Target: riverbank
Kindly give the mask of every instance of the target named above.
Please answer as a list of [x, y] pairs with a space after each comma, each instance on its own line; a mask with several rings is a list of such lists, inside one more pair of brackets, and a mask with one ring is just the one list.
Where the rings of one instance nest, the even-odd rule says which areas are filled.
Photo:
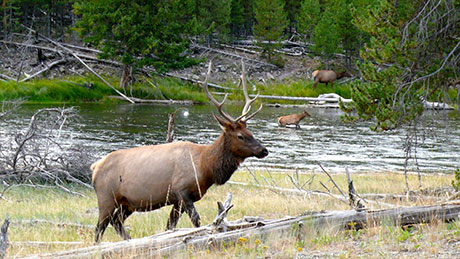
[[[84, 77], [68, 77], [52, 79], [40, 79], [27, 82], [20, 82], [10, 81], [6, 82], [0, 81], [0, 101], [18, 99], [22, 99], [29, 103], [75, 103], [94, 102], [98, 103], [115, 102], [120, 102], [109, 97], [117, 94], [113, 89], [97, 78], [92, 76]], [[162, 100], [191, 101], [192, 103], [199, 104], [207, 103], [208, 100], [200, 85], [187, 82], [174, 78], [162, 77], [155, 77], [153, 80], [148, 78], [141, 78], [135, 83], [125, 89], [118, 87], [115, 88], [128, 97], [150, 100]], [[263, 95], [272, 95], [306, 97], [316, 97], [321, 94], [333, 91], [345, 98], [349, 98], [351, 93], [349, 85], [338, 85], [333, 89], [329, 87], [319, 86], [315, 89], [310, 88], [313, 82], [310, 80], [301, 80], [297, 81], [285, 81], [277, 83], [272, 83], [268, 85], [261, 84], [257, 84], [256, 89]], [[229, 99], [243, 99], [243, 96], [237, 85], [232, 85], [228, 83], [223, 83], [227, 89], [225, 92], [229, 93]], [[105, 78], [113, 86], [117, 86], [118, 77]], [[296, 101], [283, 100], [275, 102], [280, 103], [296, 103]], [[210, 88], [216, 91], [223, 91], [220, 89]]]
[[[362, 256], [383, 255], [390, 256], [401, 253], [411, 256], [422, 255], [426, 257], [449, 254], [446, 247], [456, 248], [451, 241], [459, 238], [460, 223], [448, 223], [438, 222], [433, 224], [421, 224], [406, 229], [384, 224], [371, 228], [333, 232], [324, 229], [318, 232], [305, 229], [304, 238], [300, 240], [294, 238], [290, 235], [271, 235], [265, 239], [242, 239], [213, 250], [191, 250], [187, 253], [195, 258], [213, 257], [226, 258], [238, 256], [251, 257], [294, 257], [298, 252], [328, 256]], [[0, 190], [4, 199], [0, 200], [0, 220], [9, 217], [12, 222], [9, 231], [10, 246], [8, 257], [17, 257], [33, 254], [39, 254], [93, 245], [94, 229], [97, 219], [97, 200], [92, 189], [74, 186], [66, 186], [74, 195], [57, 186], [27, 186], [23, 185], [9, 188], [1, 185]], [[327, 192], [320, 183], [328, 185], [333, 195], [340, 195], [325, 174], [303, 174], [296, 178], [292, 173], [278, 174], [272, 178], [265, 172], [254, 171], [255, 179], [248, 171], [238, 171], [230, 180], [248, 184], [248, 186], [229, 184], [211, 188], [201, 201], [196, 203], [197, 210], [200, 214], [203, 224], [210, 224], [217, 213], [216, 201], [223, 201], [229, 191], [233, 193], [233, 206], [228, 215], [228, 220], [234, 220], [247, 216], [257, 216], [269, 219], [281, 218], [287, 215], [298, 215], [308, 211], [333, 210], [345, 210], [350, 209], [347, 204], [332, 196], [300, 195], [289, 194], [268, 188], [254, 186], [256, 180], [263, 182], [263, 177], [283, 188], [297, 189], [293, 183], [283, 179], [292, 176], [307, 190], [316, 190]], [[368, 194], [381, 194], [384, 198], [378, 200], [383, 204], [392, 204], [396, 206], [409, 206], [431, 204], [435, 200], [448, 200], [450, 182], [454, 176], [442, 175], [422, 176], [420, 187], [416, 187], [411, 199], [395, 198], [405, 194], [404, 176], [390, 173], [380, 174], [369, 174], [352, 175], [357, 193], [364, 197]], [[163, 232], [170, 210], [170, 206], [148, 213], [136, 213], [128, 219], [126, 223], [133, 238], [139, 238]], [[104, 236], [103, 242], [114, 242], [122, 240], [110, 226]], [[347, 181], [345, 175], [332, 175], [337, 184], [342, 190], [347, 191]], [[193, 227], [187, 215], [182, 215], [177, 228]], [[417, 176], [409, 175], [409, 186], [419, 186], [419, 180]], [[376, 203], [368, 203], [367, 206], [377, 209], [382, 207]]]

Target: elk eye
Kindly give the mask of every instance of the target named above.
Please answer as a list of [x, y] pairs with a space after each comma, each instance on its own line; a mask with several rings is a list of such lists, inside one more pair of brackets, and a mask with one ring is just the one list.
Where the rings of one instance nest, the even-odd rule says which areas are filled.
[[238, 137], [237, 135], [238, 139], [243, 140], [245, 139], [243, 135], [238, 135]]

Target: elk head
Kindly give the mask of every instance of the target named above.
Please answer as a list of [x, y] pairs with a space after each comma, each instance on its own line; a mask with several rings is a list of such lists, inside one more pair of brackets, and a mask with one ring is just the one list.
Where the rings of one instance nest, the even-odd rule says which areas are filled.
[[207, 84], [211, 70], [212, 64], [212, 60], [209, 64], [206, 78], [203, 84], [204, 90], [211, 102], [217, 107], [218, 111], [222, 118], [214, 114], [213, 115], [215, 119], [219, 122], [223, 130], [223, 138], [225, 149], [227, 150], [237, 159], [238, 163], [242, 163], [245, 158], [254, 156], [258, 158], [262, 158], [268, 155], [268, 150], [257, 141], [252, 134], [246, 127], [246, 122], [257, 114], [264, 106], [260, 105], [259, 109], [252, 114], [248, 115], [251, 108], [251, 104], [257, 99], [258, 94], [252, 99], [248, 96], [244, 63], [242, 60], [242, 74], [241, 78], [245, 100], [245, 104], [241, 115], [235, 119], [223, 110], [222, 107], [228, 95], [226, 94], [221, 102], [218, 102], [210, 93]]

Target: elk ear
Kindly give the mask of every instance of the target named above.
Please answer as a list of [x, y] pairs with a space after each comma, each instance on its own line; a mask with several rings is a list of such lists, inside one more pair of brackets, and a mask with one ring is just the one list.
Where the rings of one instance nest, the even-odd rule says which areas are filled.
[[218, 121], [222, 129], [222, 130], [226, 130], [227, 128], [231, 127], [231, 123], [217, 116], [213, 113], [214, 118]]

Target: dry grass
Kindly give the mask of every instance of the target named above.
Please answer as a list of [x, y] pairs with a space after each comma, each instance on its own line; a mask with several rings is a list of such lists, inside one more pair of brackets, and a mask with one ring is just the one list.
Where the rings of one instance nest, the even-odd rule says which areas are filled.
[[[458, 250], [460, 242], [460, 231], [457, 223], [439, 223], [427, 225], [417, 225], [410, 229], [403, 229], [390, 226], [383, 226], [357, 231], [343, 231], [336, 233], [316, 230], [311, 233], [305, 233], [304, 240], [297, 240], [292, 237], [273, 234], [263, 240], [255, 239], [243, 239], [215, 250], [194, 251], [190, 250], [182, 257], [210, 258], [260, 257], [279, 258], [292, 257], [304, 253], [346, 258], [360, 256], [375, 256], [392, 257], [399, 253], [406, 253], [407, 257], [411, 257], [414, 251], [428, 257], [444, 252], [447, 247]], [[97, 220], [96, 198], [93, 190], [72, 188], [88, 196], [84, 198], [68, 194], [60, 190], [45, 188], [16, 187], [8, 190], [5, 195], [6, 200], [0, 200], [0, 220], [8, 216], [14, 222], [9, 229], [10, 242], [43, 241], [77, 241], [82, 243], [75, 246], [53, 245], [28, 246], [24, 244], [14, 245], [9, 249], [9, 257], [56, 251], [71, 248], [89, 246], [93, 244], [94, 228], [55, 225], [49, 224], [17, 224], [23, 220], [42, 219], [57, 222], [75, 223], [94, 226]], [[224, 186], [212, 187], [200, 202], [195, 204], [204, 224], [211, 223], [217, 212], [216, 201], [224, 201], [228, 192], [233, 194], [232, 202], [235, 206], [230, 211], [228, 220], [235, 220], [245, 216], [261, 216], [265, 218], [278, 218], [288, 215], [297, 215], [306, 211], [333, 210], [349, 210], [348, 205], [332, 197], [302, 196], [287, 195], [264, 188], [226, 184]], [[357, 193], [405, 193], [404, 175], [393, 173], [352, 174]], [[133, 238], [140, 238], [164, 231], [169, 213], [170, 206], [148, 213], [137, 213], [130, 217], [126, 223]], [[262, 175], [272, 184], [285, 188], [294, 188], [286, 173], [278, 173], [256, 172], [258, 183], [266, 184]], [[443, 186], [449, 186], [453, 176], [449, 175], [423, 175], [421, 189], [431, 189]], [[320, 181], [332, 191], [338, 193], [325, 174], [317, 173], [308, 189], [326, 191], [320, 184]], [[255, 183], [254, 178], [247, 172], [239, 171], [232, 176], [232, 181]], [[121, 241], [110, 226], [103, 237], [104, 242]], [[332, 176], [342, 190], [347, 191], [346, 175], [337, 174]], [[183, 215], [179, 221], [178, 228], [193, 227], [187, 215]], [[412, 189], [418, 190], [419, 183], [416, 175], [410, 175], [409, 184]], [[419, 205], [427, 201], [397, 201], [390, 201], [399, 205]], [[311, 173], [299, 174], [299, 182], [303, 183], [312, 177]]]

